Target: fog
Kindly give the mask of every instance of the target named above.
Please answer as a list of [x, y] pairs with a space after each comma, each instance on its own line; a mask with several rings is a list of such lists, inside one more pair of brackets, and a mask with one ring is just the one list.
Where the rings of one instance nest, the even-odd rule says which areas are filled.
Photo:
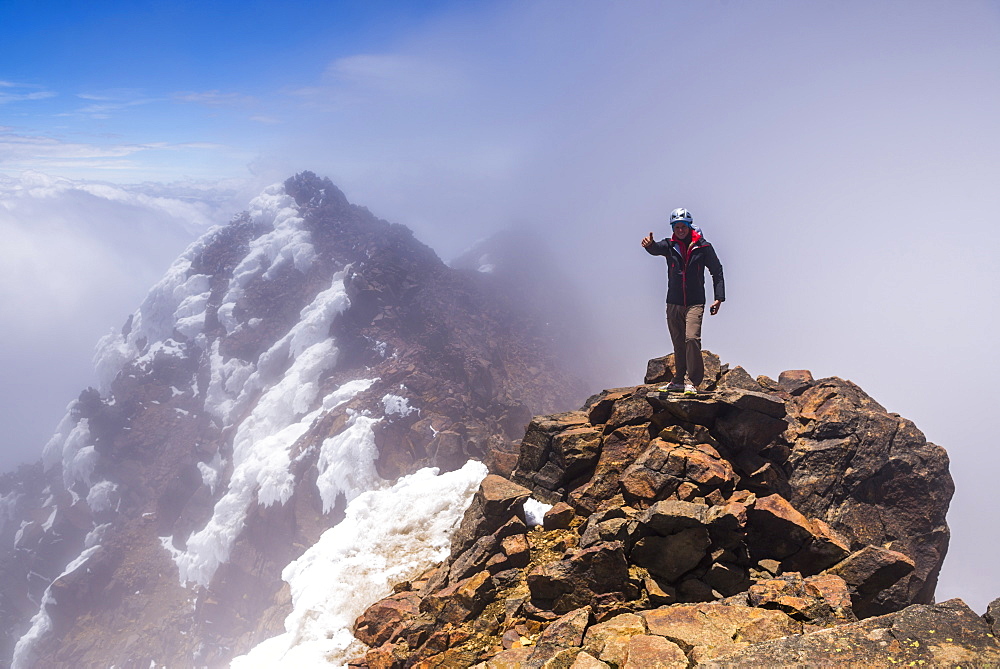
[[134, 186], [130, 188], [58, 179], [35, 173], [15, 178], [0, 178], [0, 239], [4, 240], [3, 261], [0, 265], [0, 310], [4, 322], [0, 334], [4, 378], [0, 417], [4, 432], [0, 458], [0, 471], [8, 471], [20, 463], [37, 459], [68, 404], [88, 385], [97, 385], [91, 360], [96, 341], [111, 329], [119, 329], [152, 285], [193, 238], [212, 225], [226, 222], [235, 206], [234, 191], [216, 184], [209, 192], [191, 184]]
[[[273, 128], [255, 146], [244, 184], [281, 180], [305, 168], [329, 177], [354, 201], [383, 218], [409, 226], [447, 260], [493, 231], [515, 224], [535, 227], [564, 262], [604, 343], [594, 356], [604, 362], [594, 390], [641, 381], [647, 359], [667, 352], [663, 260], [644, 253], [640, 237], [669, 235], [666, 213], [682, 205], [718, 249], [726, 274], [728, 299], [718, 316], [705, 318], [704, 345], [731, 363], [775, 378], [783, 369], [810, 368], [816, 378], [835, 374], [857, 383], [888, 409], [913, 420], [932, 440], [948, 449], [957, 486], [949, 521], [953, 537], [937, 598], [960, 596], [980, 612], [1000, 590], [991, 557], [1000, 545], [991, 493], [1000, 461], [989, 426], [999, 370], [993, 333], [998, 326], [997, 211], [1000, 211], [1000, 7], [994, 2], [667, 2], [461, 4], [442, 11], [383, 49], [337, 57], [275, 91], [264, 110]], [[4, 236], [25, 249], [26, 270], [7, 262], [3, 279], [4, 351], [18, 351], [8, 389], [27, 395], [31, 384], [58, 398], [59, 410], [31, 408], [37, 400], [5, 398], [15, 415], [31, 415], [50, 429], [79, 386], [66, 387], [99, 335], [117, 326], [196, 230], [179, 227], [188, 216], [149, 210], [111, 211], [95, 195], [23, 196], [20, 212], [37, 207], [30, 226], [23, 214], [0, 208]], [[146, 211], [149, 235], [122, 235], [117, 224]], [[211, 218], [223, 223], [239, 206], [225, 212], [211, 200]]]

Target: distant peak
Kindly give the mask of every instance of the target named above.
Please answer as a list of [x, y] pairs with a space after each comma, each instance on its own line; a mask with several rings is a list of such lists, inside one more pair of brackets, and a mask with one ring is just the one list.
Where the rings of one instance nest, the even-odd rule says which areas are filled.
[[296, 202], [300, 206], [318, 207], [327, 206], [342, 207], [350, 205], [343, 192], [326, 177], [321, 178], [311, 171], [303, 171], [288, 179], [284, 183], [285, 190]]

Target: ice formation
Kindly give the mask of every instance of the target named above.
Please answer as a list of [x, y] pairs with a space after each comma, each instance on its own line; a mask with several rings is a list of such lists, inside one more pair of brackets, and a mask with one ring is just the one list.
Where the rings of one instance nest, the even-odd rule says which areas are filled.
[[402, 478], [394, 486], [360, 494], [347, 507], [344, 520], [323, 534], [317, 543], [284, 569], [282, 577], [290, 586], [294, 609], [285, 622], [286, 633], [265, 641], [231, 663], [232, 669], [242, 669], [284, 666], [327, 668], [346, 665], [347, 661], [364, 651], [364, 646], [353, 637], [351, 630], [355, 620], [369, 605], [391, 593], [391, 584], [415, 577], [447, 556], [452, 532], [459, 522], [487, 471], [482, 463], [470, 461], [460, 470], [438, 475], [436, 469], [428, 468]]

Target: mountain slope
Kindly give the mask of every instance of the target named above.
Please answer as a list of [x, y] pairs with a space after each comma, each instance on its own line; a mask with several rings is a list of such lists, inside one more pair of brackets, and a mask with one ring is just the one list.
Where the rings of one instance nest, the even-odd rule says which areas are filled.
[[551, 340], [539, 335], [531, 314], [487, 276], [449, 268], [403, 226], [390, 224], [351, 204], [330, 181], [305, 172], [265, 191], [244, 213], [196, 241], [171, 267], [122, 329], [102, 339], [95, 361], [103, 384], [75, 400], [45, 450], [44, 463], [0, 479], [3, 554], [0, 614], [8, 632], [3, 651], [18, 666], [221, 664], [281, 631], [293, 597], [280, 573], [343, 519], [348, 502], [429, 466], [456, 474], [450, 506], [461, 511], [485, 469], [463, 466], [472, 457], [508, 473], [517, 457], [515, 443], [532, 414], [570, 406], [577, 385], [555, 361]]

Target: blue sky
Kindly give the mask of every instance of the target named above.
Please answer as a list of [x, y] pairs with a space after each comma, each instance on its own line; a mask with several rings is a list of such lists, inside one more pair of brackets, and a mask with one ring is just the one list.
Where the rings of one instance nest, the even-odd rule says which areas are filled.
[[1000, 454], [986, 417], [995, 413], [996, 333], [1000, 327], [1000, 188], [1000, 3], [996, 0], [817, 0], [537, 2], [1, 2], [0, 7], [0, 229], [7, 260], [0, 264], [0, 350], [18, 352], [4, 371], [18, 381], [0, 402], [7, 463], [37, 453], [69, 401], [92, 380], [88, 361], [97, 338], [120, 325], [177, 254], [201, 229], [226, 221], [263, 187], [307, 168], [332, 179], [352, 200], [388, 220], [405, 224], [448, 260], [485, 235], [514, 223], [543, 232], [588, 304], [606, 346], [592, 357], [604, 365], [603, 387], [637, 382], [647, 359], [667, 351], [662, 312], [664, 270], [638, 248], [642, 236], [667, 234], [666, 213], [680, 205], [692, 210], [726, 265], [728, 301], [703, 331], [706, 346], [755, 375], [800, 368], [851, 379], [949, 450], [958, 490], [950, 517], [953, 541], [939, 596], [962, 596], [981, 611], [1000, 590], [990, 557], [1000, 545], [994, 489]]
[[318, 80], [330, 62], [340, 57], [386, 48], [423, 22], [460, 3], [450, 2], [189, 2], [4, 2], [0, 6], [0, 60], [4, 65], [0, 88], [0, 120], [8, 140], [22, 138], [16, 153], [10, 143], [0, 155], [0, 169], [55, 169], [66, 175], [124, 181], [246, 176], [247, 165], [288, 120], [288, 107], [297, 105], [296, 91]]

